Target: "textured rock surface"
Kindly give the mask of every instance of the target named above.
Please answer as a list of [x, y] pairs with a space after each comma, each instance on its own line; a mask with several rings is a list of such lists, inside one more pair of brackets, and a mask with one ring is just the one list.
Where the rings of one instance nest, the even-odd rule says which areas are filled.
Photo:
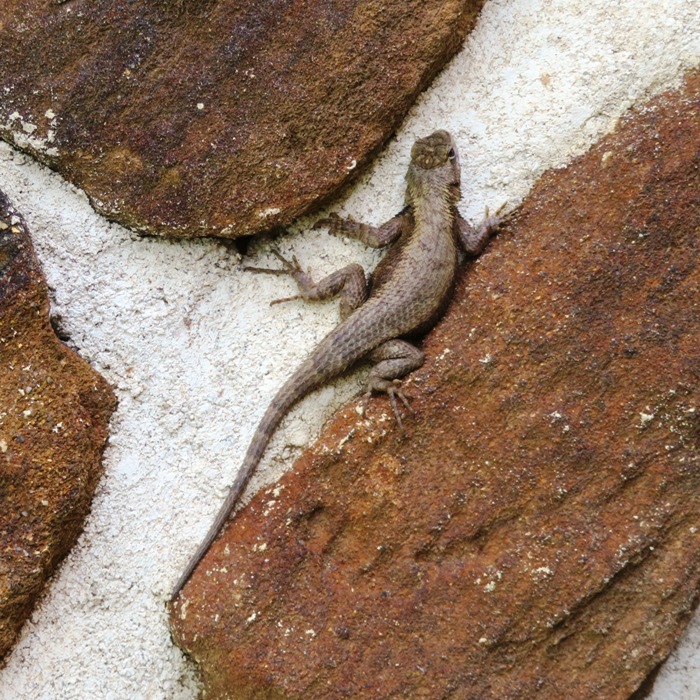
[[146, 0], [73, 0], [68, 3], [50, 3], [45, 0], [4, 0], [0, 9], [0, 135], [49, 164], [86, 191], [99, 212], [144, 232], [179, 236], [212, 235], [233, 237], [285, 224], [331, 194], [357, 173], [402, 119], [412, 101], [457, 49], [473, 24], [484, 0], [408, 0], [402, 3], [356, 0], [339, 3], [308, 0], [256, 3], [233, 0], [184, 0], [175, 3]]
[[57, 339], [49, 323], [46, 289], [24, 222], [0, 192], [0, 662], [9, 650], [48, 578], [76, 540], [87, 512], [100, 472], [101, 454], [107, 438], [107, 423], [116, 404], [111, 389], [87, 364]]
[[329, 423], [323, 438], [279, 483], [257, 495], [217, 542], [171, 612], [175, 639], [200, 663], [208, 697], [331, 698], [627, 698], [672, 648], [693, 609], [700, 573], [700, 499], [698, 378], [700, 373], [700, 248], [700, 80], [696, 75], [681, 94], [669, 93], [630, 117], [620, 129], [566, 169], [547, 174], [482, 259], [463, 276], [447, 318], [425, 342], [428, 361], [414, 379], [416, 417], [408, 420], [410, 435], [402, 439], [379, 398], [364, 423], [350, 407]]

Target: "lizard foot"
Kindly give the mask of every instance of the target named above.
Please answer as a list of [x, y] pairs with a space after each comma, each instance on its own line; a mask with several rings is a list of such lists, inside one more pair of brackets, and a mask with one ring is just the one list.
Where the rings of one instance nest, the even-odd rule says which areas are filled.
[[[291, 262], [280, 254], [276, 249], [272, 249], [272, 253], [282, 262], [283, 269], [263, 268], [248, 266], [242, 268], [246, 271], [278, 275], [291, 275], [296, 281], [300, 277], [305, 277], [306, 273], [302, 269], [296, 257], [293, 254]], [[270, 306], [289, 301], [297, 300], [303, 298], [302, 294], [291, 296], [270, 301]]]
[[242, 270], [258, 273], [262, 273], [280, 275], [293, 275], [298, 272], [302, 272], [296, 256], [292, 255], [292, 261], [288, 260], [275, 249], [270, 250], [283, 264], [283, 269], [264, 268], [249, 266], [244, 266]]
[[411, 412], [414, 412], [408, 400], [410, 397], [401, 390], [401, 380], [395, 378], [393, 381], [383, 380], [374, 380], [364, 395], [361, 407], [362, 415], [364, 415], [370, 399], [374, 391], [383, 392], [388, 395], [392, 405], [393, 411], [400, 429], [403, 434], [407, 433], [404, 427], [398, 407], [397, 398], [400, 399], [404, 406]]
[[506, 217], [502, 217], [501, 213], [507, 205], [507, 201], [504, 201], [499, 207], [493, 215], [491, 215], [488, 206], [485, 207], [484, 217], [479, 227], [480, 230], [487, 230], [491, 232], [495, 231], [500, 225]]

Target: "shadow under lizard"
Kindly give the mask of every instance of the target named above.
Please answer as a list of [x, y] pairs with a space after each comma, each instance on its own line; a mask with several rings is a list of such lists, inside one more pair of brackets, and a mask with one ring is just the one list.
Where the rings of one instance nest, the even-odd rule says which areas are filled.
[[414, 142], [406, 178], [405, 208], [397, 215], [378, 228], [333, 216], [316, 222], [316, 227], [327, 226], [331, 233], [347, 235], [378, 249], [393, 244], [376, 269], [368, 285], [361, 265], [351, 264], [329, 275], [316, 284], [300, 267], [295, 257], [291, 262], [276, 254], [283, 264], [282, 270], [251, 270], [291, 275], [297, 284], [300, 293], [291, 299], [321, 300], [340, 294], [340, 323], [319, 344], [276, 394], [256, 430], [237, 476], [207, 535], [191, 559], [172, 591], [171, 600], [177, 596], [224, 526], [263, 455], [274, 432], [291, 407], [310, 392], [322, 386], [362, 359], [375, 363], [369, 375], [366, 397], [375, 391], [388, 393], [401, 427], [395, 398], [407, 402], [400, 389], [400, 379], [423, 364], [424, 354], [404, 339], [427, 331], [442, 315], [450, 298], [458, 267], [459, 247], [474, 257], [481, 252], [499, 223], [498, 217], [488, 215], [477, 229], [473, 228], [458, 212], [457, 203], [461, 197], [459, 159], [454, 140], [448, 132], [441, 130]]

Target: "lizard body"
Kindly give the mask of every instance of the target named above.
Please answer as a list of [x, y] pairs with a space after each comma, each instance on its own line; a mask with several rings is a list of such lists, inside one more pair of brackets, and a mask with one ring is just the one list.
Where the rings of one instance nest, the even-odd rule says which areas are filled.
[[334, 216], [317, 222], [316, 226], [326, 226], [332, 231], [357, 238], [376, 248], [395, 243], [373, 273], [371, 284], [367, 285], [364, 272], [359, 265], [348, 265], [315, 285], [294, 259], [292, 264], [277, 254], [284, 266], [283, 270], [256, 270], [293, 276], [301, 293], [291, 298], [322, 299], [341, 294], [341, 322], [319, 344], [276, 394], [256, 429], [240, 470], [213, 524], [173, 590], [171, 599], [178, 594], [225, 524], [280, 422], [292, 406], [311, 391], [323, 385], [363, 358], [376, 363], [369, 375], [367, 396], [374, 390], [388, 393], [400, 424], [396, 396], [406, 403], [399, 386], [399, 379], [420, 366], [424, 358], [421, 351], [401, 338], [427, 331], [440, 317], [451, 295], [458, 264], [458, 245], [473, 255], [480, 253], [498, 222], [497, 217], [487, 217], [478, 229], [472, 228], [459, 214], [456, 204], [460, 197], [460, 173], [459, 160], [453, 138], [444, 130], [415, 141], [407, 174], [406, 206], [395, 218], [376, 228]]

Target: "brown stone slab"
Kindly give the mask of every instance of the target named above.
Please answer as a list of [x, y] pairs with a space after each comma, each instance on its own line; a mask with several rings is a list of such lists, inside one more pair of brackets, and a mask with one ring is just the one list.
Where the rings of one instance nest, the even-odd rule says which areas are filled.
[[0, 5], [0, 136], [38, 157], [86, 191], [96, 209], [110, 218], [145, 233], [184, 237], [205, 235], [235, 237], [283, 225], [316, 206], [357, 175], [401, 121], [413, 100], [458, 48], [473, 24], [484, 0], [406, 0], [398, 4], [370, 0], [287, 0], [255, 3], [238, 0], [183, 0], [174, 3], [149, 0], [4, 0]]
[[385, 399], [377, 398], [365, 423], [352, 406], [337, 414], [319, 440], [278, 483], [259, 493], [230, 523], [172, 609], [174, 638], [200, 665], [207, 697], [336, 699], [417, 698], [463, 700], [628, 698], [674, 646], [695, 605], [700, 575], [700, 150], [700, 78], [694, 74], [681, 93], [668, 93], [631, 115], [618, 130], [565, 169], [548, 172], [480, 260], [463, 274], [448, 315], [424, 343], [428, 361], [412, 380], [415, 416], [405, 418], [409, 435], [401, 437]]
[[26, 224], [0, 191], [0, 664], [10, 649], [50, 576], [75, 542], [82, 528], [101, 470], [101, 458], [108, 434], [108, 422], [116, 402], [110, 387], [86, 362], [57, 339], [50, 325], [46, 286], [33, 251]]

